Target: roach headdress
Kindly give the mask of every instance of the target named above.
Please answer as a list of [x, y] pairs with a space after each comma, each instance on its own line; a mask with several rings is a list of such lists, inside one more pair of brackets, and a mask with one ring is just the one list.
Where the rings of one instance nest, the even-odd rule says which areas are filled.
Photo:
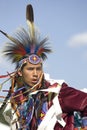
[[[19, 28], [16, 32], [14, 36], [14, 37], [9, 35], [4, 32], [0, 30], [1, 33], [5, 35], [8, 39], [10, 39], [11, 42], [7, 43], [7, 44], [3, 52], [4, 52], [5, 55], [11, 59], [13, 63], [16, 63], [17, 67], [21, 67], [22, 65], [28, 61], [29, 62], [33, 64], [37, 64], [43, 60], [45, 60], [47, 57], [46, 53], [50, 53], [51, 51], [51, 50], [48, 46], [48, 39], [47, 37], [43, 39], [40, 37], [40, 33], [39, 33], [37, 28], [35, 27], [34, 20], [34, 16], [33, 9], [32, 5], [27, 5], [26, 10], [26, 19], [28, 27], [28, 31], [27, 31], [23, 28]], [[27, 59], [26, 57], [27, 55]]]

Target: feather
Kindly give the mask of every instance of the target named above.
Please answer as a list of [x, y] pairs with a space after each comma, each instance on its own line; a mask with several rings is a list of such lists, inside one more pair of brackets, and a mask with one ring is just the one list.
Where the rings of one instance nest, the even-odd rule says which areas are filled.
[[27, 24], [29, 28], [30, 35], [32, 43], [34, 43], [35, 36], [34, 23], [34, 16], [33, 9], [32, 5], [27, 5], [26, 10], [26, 14]]
[[30, 5], [27, 5], [26, 10], [26, 19], [30, 21], [31, 23], [34, 22], [34, 16], [33, 9], [32, 5], [28, 4]]
[[1, 30], [0, 31], [2, 34], [3, 34], [9, 39], [13, 42], [17, 44], [19, 44], [19, 41], [6, 33]]

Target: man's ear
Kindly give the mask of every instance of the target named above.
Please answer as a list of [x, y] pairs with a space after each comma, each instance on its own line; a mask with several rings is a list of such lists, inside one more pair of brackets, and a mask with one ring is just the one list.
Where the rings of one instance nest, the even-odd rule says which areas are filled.
[[22, 76], [22, 74], [21, 70], [18, 70], [18, 75], [21, 76]]

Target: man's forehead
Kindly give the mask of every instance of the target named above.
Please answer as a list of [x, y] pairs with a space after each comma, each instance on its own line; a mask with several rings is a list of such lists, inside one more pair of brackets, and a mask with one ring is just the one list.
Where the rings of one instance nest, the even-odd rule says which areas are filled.
[[42, 67], [42, 63], [34, 64], [32, 64], [28, 62], [26, 66], [27, 67], [32, 67], [37, 68], [38, 67]]

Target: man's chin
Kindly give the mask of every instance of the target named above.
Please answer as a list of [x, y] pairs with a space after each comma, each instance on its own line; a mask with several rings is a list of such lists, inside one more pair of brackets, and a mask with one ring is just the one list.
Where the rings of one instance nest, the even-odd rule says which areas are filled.
[[36, 82], [32, 82], [31, 85], [32, 87], [38, 83]]

